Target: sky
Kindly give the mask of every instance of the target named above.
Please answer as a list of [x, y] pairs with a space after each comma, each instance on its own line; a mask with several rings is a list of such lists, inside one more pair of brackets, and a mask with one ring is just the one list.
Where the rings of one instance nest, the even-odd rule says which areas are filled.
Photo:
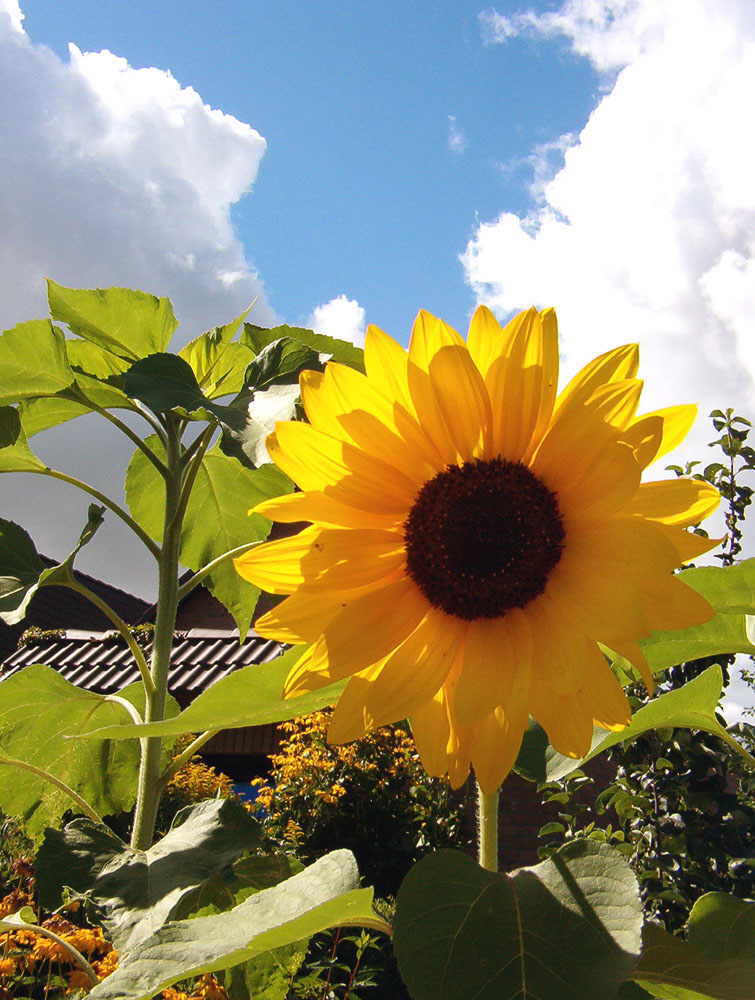
[[[755, 5], [749, 0], [583, 0], [541, 3], [385, 0], [384, 4], [240, 0], [216, 3], [131, 0], [0, 0], [0, 330], [46, 313], [43, 277], [79, 287], [131, 286], [171, 297], [182, 324], [178, 343], [254, 304], [252, 318], [263, 326], [287, 321], [358, 341], [372, 321], [405, 343], [414, 314], [423, 306], [463, 330], [477, 302], [488, 304], [502, 319], [521, 307], [554, 305], [558, 311], [565, 372], [622, 341], [640, 341], [648, 408], [687, 400], [755, 415], [755, 350], [750, 320], [755, 304], [755, 137], [748, 123], [755, 82]], [[84, 506], [67, 488], [23, 476], [3, 478], [3, 515], [23, 522], [44, 552], [63, 556], [78, 533]], [[117, 492], [116, 469], [129, 457], [97, 424], [83, 420], [49, 434], [38, 450], [49, 461]], [[81, 554], [81, 568], [149, 596], [148, 567], [115, 527]], [[709, 435], [702, 419], [686, 454], [702, 453]]]

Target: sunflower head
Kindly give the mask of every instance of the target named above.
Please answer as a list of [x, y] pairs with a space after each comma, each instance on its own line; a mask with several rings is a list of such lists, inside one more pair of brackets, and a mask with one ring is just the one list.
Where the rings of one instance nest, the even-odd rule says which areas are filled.
[[367, 330], [364, 374], [332, 362], [321, 372], [303, 372], [299, 383], [308, 422], [281, 422], [267, 442], [271, 457], [298, 484], [299, 492], [259, 504], [254, 510], [280, 522], [311, 522], [297, 535], [257, 547], [235, 561], [241, 576], [286, 599], [256, 622], [259, 635], [308, 646], [285, 682], [290, 696], [349, 677], [331, 721], [330, 740], [346, 742], [377, 726], [409, 718], [425, 768], [459, 786], [473, 766], [483, 791], [495, 790], [513, 765], [530, 715], [542, 724], [557, 751], [579, 757], [589, 749], [594, 723], [618, 731], [630, 721], [629, 705], [601, 650], [604, 646], [629, 658], [651, 688], [654, 682], [638, 642], [654, 630], [684, 628], [710, 619], [713, 609], [672, 571], [717, 544], [685, 530], [716, 509], [720, 495], [705, 482], [688, 479], [640, 482], [644, 469], [680, 442], [694, 421], [696, 407], [683, 404], [639, 416], [638, 346], [626, 345], [601, 355], [576, 374], [558, 395], [558, 337], [554, 310], [526, 310], [502, 329], [488, 308], [479, 307], [465, 341], [451, 327], [423, 310], [415, 321], [407, 352], [374, 325]]

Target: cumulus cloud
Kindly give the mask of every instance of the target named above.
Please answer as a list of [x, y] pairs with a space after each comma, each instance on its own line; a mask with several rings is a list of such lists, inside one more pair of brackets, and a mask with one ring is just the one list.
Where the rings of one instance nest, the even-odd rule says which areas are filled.
[[468, 140], [466, 135], [457, 122], [456, 116], [448, 115], [448, 147], [451, 152], [458, 154], [464, 153], [468, 145]]
[[43, 276], [50, 275], [63, 284], [93, 287], [125, 284], [172, 297], [178, 315], [193, 332], [226, 319], [256, 299], [256, 320], [262, 323], [274, 320], [260, 281], [233, 230], [229, 210], [253, 184], [266, 146], [264, 138], [247, 124], [206, 105], [192, 87], [182, 87], [166, 69], [136, 69], [111, 52], [87, 53], [70, 44], [68, 61], [32, 41], [25, 33], [17, 0], [0, 0], [0, 128], [4, 137], [0, 180], [5, 196], [0, 203], [0, 329], [45, 312]]
[[486, 41], [510, 44], [517, 34], [561, 36], [604, 75], [605, 91], [580, 134], [568, 141], [562, 165], [538, 183], [530, 212], [522, 217], [508, 212], [478, 225], [462, 257], [467, 279], [479, 299], [503, 314], [533, 304], [557, 306], [568, 368], [622, 341], [640, 340], [650, 406], [691, 399], [700, 401], [703, 410], [729, 404], [752, 413], [755, 403], [755, 352], [751, 320], [755, 303], [755, 137], [746, 126], [749, 95], [755, 88], [755, 7], [747, 0], [570, 0], [555, 11], [502, 16], [491, 10], [480, 16]]
[[[156, 68], [135, 69], [112, 52], [86, 53], [71, 45], [66, 60], [32, 41], [24, 31], [22, 10], [16, 0], [0, 0], [0, 133], [4, 137], [0, 157], [0, 330], [47, 313], [43, 276], [77, 287], [131, 286], [171, 297], [182, 326], [181, 339], [234, 317], [256, 299], [252, 319], [264, 326], [276, 322], [261, 282], [233, 229], [229, 210], [253, 185], [266, 146], [264, 138], [250, 126], [206, 105], [193, 88], [181, 86], [168, 71]], [[1, 515], [21, 522], [31, 533], [40, 549], [53, 556], [65, 556], [83, 525], [88, 500], [62, 484], [16, 475], [2, 477]], [[114, 441], [111, 429], [89, 416], [33, 440], [44, 460], [116, 496], [131, 447]], [[154, 567], [135, 550], [132, 539], [109, 514], [106, 525], [78, 560], [82, 568], [140, 593], [150, 593]]]
[[360, 347], [364, 345], [365, 325], [365, 309], [355, 300], [350, 299], [344, 294], [340, 294], [326, 303], [316, 306], [306, 323], [316, 332], [340, 339], [350, 341]]

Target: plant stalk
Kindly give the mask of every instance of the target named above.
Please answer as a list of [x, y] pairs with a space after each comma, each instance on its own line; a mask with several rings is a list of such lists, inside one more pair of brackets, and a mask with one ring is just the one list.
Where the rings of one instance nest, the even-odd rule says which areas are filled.
[[14, 758], [0, 757], [0, 766], [6, 765], [19, 768], [29, 772], [49, 782], [67, 795], [75, 804], [80, 812], [96, 823], [104, 825], [103, 819], [89, 803], [73, 789], [60, 779], [51, 773], [26, 762]]
[[[162, 550], [159, 562], [159, 579], [158, 600], [150, 671], [154, 690], [147, 693], [144, 723], [157, 722], [164, 720], [168, 678], [178, 602], [178, 561], [182, 520], [180, 506], [181, 479], [180, 466], [180, 442], [175, 422], [169, 413], [166, 418], [167, 441], [166, 456], [169, 475], [166, 480], [166, 503]], [[147, 850], [152, 844], [162, 787], [161, 774], [162, 737], [149, 737], [142, 740], [142, 752], [131, 846], [136, 850]]]
[[492, 793], [484, 793], [478, 785], [479, 861], [480, 866], [492, 872], [498, 872], [498, 832], [499, 802], [500, 794], [499, 789]]

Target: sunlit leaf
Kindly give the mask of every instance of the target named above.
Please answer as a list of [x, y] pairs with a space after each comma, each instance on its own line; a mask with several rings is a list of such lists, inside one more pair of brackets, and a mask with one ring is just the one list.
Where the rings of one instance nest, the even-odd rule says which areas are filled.
[[464, 853], [444, 850], [426, 857], [412, 868], [399, 891], [394, 926], [394, 946], [400, 972], [414, 1000], [456, 1000], [465, 996], [485, 1000], [520, 998], [571, 1000], [613, 996], [634, 967], [640, 947], [642, 913], [636, 878], [621, 855], [606, 846], [583, 840], [565, 846], [548, 861], [508, 874], [485, 871]]
[[[51, 668], [42, 664], [33, 664], [0, 682], [0, 758], [20, 760], [52, 773], [81, 796], [102, 816], [129, 810], [134, 805], [139, 762], [139, 747], [136, 741], [114, 743], [108, 740], [79, 740], [67, 738], [101, 726], [116, 725], [129, 716], [124, 708], [100, 695], [72, 685]], [[9, 764], [0, 764], [0, 808], [4, 813], [21, 819], [28, 835], [38, 837], [46, 826], [59, 825], [62, 815], [75, 806], [68, 795], [42, 778]], [[144, 696], [142, 683], [135, 683], [119, 693], [143, 712]], [[169, 698], [167, 712], [172, 715], [178, 710], [174, 699]]]
[[46, 469], [45, 465], [29, 448], [21, 421], [18, 409], [14, 407], [0, 407], [0, 472], [31, 471]]
[[306, 647], [295, 647], [271, 662], [242, 668], [220, 679], [200, 695], [178, 716], [164, 721], [137, 726], [132, 724], [111, 726], [91, 734], [97, 737], [106, 737], [116, 739], [132, 739], [138, 736], [175, 735], [218, 728], [229, 729], [268, 724], [304, 715], [335, 703], [347, 682], [341, 681], [310, 693], [287, 699], [282, 697], [283, 684], [290, 668]]
[[642, 956], [631, 977], [647, 992], [661, 1000], [743, 1000], [751, 995], [755, 978], [755, 963], [750, 959], [726, 955], [726, 943], [721, 939], [715, 938], [722, 951], [708, 949], [704, 952], [692, 944], [670, 934], [654, 924], [644, 927]]
[[[247, 511], [262, 500], [289, 492], [293, 485], [276, 467], [269, 465], [257, 470], [247, 469], [234, 459], [214, 449], [205, 455], [197, 475], [186, 511], [181, 541], [180, 562], [195, 572], [221, 554], [245, 543], [266, 539], [270, 529], [270, 521], [258, 515], [248, 516]], [[129, 465], [126, 478], [126, 496], [133, 518], [156, 540], [161, 541], [165, 491], [164, 481], [141, 451], [137, 450]], [[246, 635], [260, 590], [242, 579], [229, 559], [204, 579], [203, 583], [234, 617], [242, 639]], [[160, 443], [156, 437], [150, 437], [147, 443], [159, 454]]]
[[74, 380], [74, 374], [68, 362], [63, 333], [48, 320], [40, 320], [20, 324], [0, 336], [0, 406], [41, 395], [53, 395], [71, 385]]
[[359, 876], [353, 856], [348, 851], [340, 850], [328, 854], [300, 873], [274, 887], [257, 893], [226, 913], [169, 923], [134, 950], [121, 956], [118, 969], [91, 991], [92, 1000], [147, 1000], [176, 981], [203, 973], [232, 967], [267, 952], [301, 940], [334, 925], [361, 925], [388, 930], [387, 925], [373, 911], [371, 889], [358, 889]]
[[203, 392], [210, 398], [237, 393], [241, 389], [246, 369], [254, 354], [250, 347], [233, 340], [249, 310], [247, 310], [230, 323], [206, 332], [193, 340], [179, 351], [179, 356], [190, 365]]
[[248, 345], [256, 355], [274, 341], [285, 337], [301, 343], [323, 355], [361, 371], [364, 371], [363, 350], [350, 342], [337, 339], [313, 332], [312, 330], [284, 325], [269, 329], [263, 328], [246, 323], [240, 341]]
[[306, 369], [320, 370], [322, 366], [317, 352], [302, 342], [286, 337], [267, 344], [252, 361], [248, 367], [245, 378], [245, 385], [254, 391], [267, 389], [271, 386], [297, 384], [299, 372]]
[[130, 951], [172, 919], [185, 899], [259, 843], [259, 826], [242, 805], [232, 799], [211, 799], [187, 807], [178, 813], [169, 832], [145, 852], [126, 847], [108, 828], [84, 818], [74, 820], [61, 830], [48, 829], [35, 861], [41, 902], [49, 908], [58, 906], [63, 885], [88, 895], [101, 910], [108, 936], [120, 952]]
[[721, 696], [723, 683], [721, 667], [713, 665], [680, 688], [668, 692], [656, 698], [635, 713], [629, 726], [619, 732], [611, 733], [596, 727], [590, 752], [583, 758], [574, 759], [561, 755], [549, 745], [543, 747], [544, 739], [533, 731], [526, 737], [523, 753], [517, 763], [517, 772], [531, 780], [559, 780], [611, 747], [633, 739], [651, 730], [670, 728], [682, 728], [707, 731], [716, 736], [741, 755], [747, 758], [747, 754], [715, 717]]
[[139, 291], [117, 287], [105, 289], [84, 290], [67, 288], [48, 279], [48, 298], [51, 315], [58, 321], [66, 323], [75, 334], [121, 357], [136, 360], [146, 355], [164, 351], [177, 325], [170, 301]]

